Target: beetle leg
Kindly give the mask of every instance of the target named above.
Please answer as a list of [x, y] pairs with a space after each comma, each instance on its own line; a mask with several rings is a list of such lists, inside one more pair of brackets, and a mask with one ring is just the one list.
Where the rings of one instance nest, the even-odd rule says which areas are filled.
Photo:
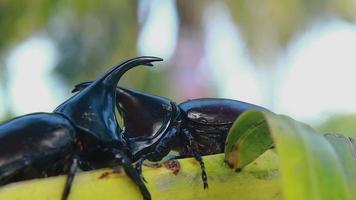
[[145, 154], [144, 156], [143, 156], [136, 162], [135, 167], [137, 172], [140, 176], [143, 181], [147, 183], [147, 182], [146, 180], [142, 174], [142, 167], [144, 160], [148, 159], [147, 158]]
[[71, 188], [75, 175], [78, 166], [78, 162], [79, 160], [77, 156], [74, 156], [74, 157], [71, 164], [69, 169], [68, 174], [65, 185], [64, 190], [62, 194], [62, 200], [67, 200], [68, 197], [70, 192]]
[[205, 169], [205, 165], [203, 160], [201, 156], [196, 147], [196, 144], [191, 134], [187, 129], [183, 129], [182, 131], [186, 139], [185, 141], [188, 142], [188, 148], [190, 149], [194, 156], [196, 160], [200, 163], [202, 174], [202, 179], [204, 187], [204, 189], [208, 188], [208, 180], [207, 175]]
[[[143, 161], [147, 159], [154, 162], [159, 161], [169, 153], [172, 148], [174, 144], [175, 140], [174, 138], [177, 137], [179, 132], [178, 131], [176, 128], [172, 128], [167, 134], [167, 135], [163, 137], [161, 141], [158, 143], [153, 152], [148, 153], [143, 155], [136, 163], [136, 168], [139, 174], [142, 176], [142, 171], [142, 167]], [[144, 181], [144, 178], [142, 177], [143, 179]]]
[[150, 200], [151, 198], [151, 196], [147, 188], [137, 172], [133, 166], [131, 162], [128, 158], [123, 152], [119, 151], [115, 151], [114, 154], [115, 154], [115, 158], [118, 159], [122, 166], [123, 166], [126, 173], [135, 183], [139, 188], [145, 200]]

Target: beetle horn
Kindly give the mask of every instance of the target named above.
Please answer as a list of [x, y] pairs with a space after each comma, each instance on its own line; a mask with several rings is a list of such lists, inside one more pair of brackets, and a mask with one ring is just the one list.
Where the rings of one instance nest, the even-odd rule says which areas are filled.
[[[156, 60], [152, 60], [149, 62], [142, 62], [142, 60], [141, 59], [141, 63], [137, 64], [137, 65], [133, 66], [132, 65], [128, 66], [129, 68], [125, 70], [125, 69], [122, 70], [122, 74], [118, 77], [120, 78], [125, 72], [133, 67], [137, 66], [138, 65], [151, 66], [153, 66], [154, 65], [150, 62], [158, 61], [162, 61], [163, 59], [155, 57], [139, 57], [134, 59], [151, 58]], [[94, 81], [86, 81], [88, 82], [83, 82], [76, 85], [75, 85], [74, 89], [71, 92], [73, 93], [78, 92], [89, 86]], [[128, 62], [134, 60], [133, 58], [132, 60], [125, 61]], [[126, 63], [123, 63], [119, 65], [123, 65]], [[115, 70], [115, 67], [114, 69], [111, 70]], [[107, 72], [110, 73], [110, 72], [111, 71]]]
[[83, 82], [78, 84], [74, 86], [74, 89], [70, 92], [74, 93], [78, 92], [89, 86], [93, 81], [86, 81], [88, 82]]
[[79, 87], [76, 89], [83, 89], [55, 109], [54, 113], [58, 113], [68, 118], [76, 127], [88, 132], [104, 141], [110, 141], [114, 138], [119, 137], [121, 130], [117, 123], [115, 113], [115, 108], [116, 86], [122, 75], [131, 68], [141, 65], [153, 66], [151, 62], [162, 61], [162, 58], [143, 56], [145, 57], [139, 57], [128, 60], [118, 65], [110, 70], [97, 80], [83, 84], [84, 88]]

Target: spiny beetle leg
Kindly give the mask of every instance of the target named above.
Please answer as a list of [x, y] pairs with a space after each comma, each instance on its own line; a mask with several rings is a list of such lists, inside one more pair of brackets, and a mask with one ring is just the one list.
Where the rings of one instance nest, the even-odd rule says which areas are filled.
[[179, 132], [178, 131], [176, 128], [172, 128], [167, 134], [158, 144], [155, 148], [153, 152], [148, 153], [144, 155], [137, 161], [136, 165], [136, 169], [140, 175], [143, 179], [144, 181], [144, 177], [142, 175], [142, 167], [143, 161], [147, 159], [154, 162], [160, 161], [164, 157], [169, 153], [172, 148], [175, 136], [176, 137], [177, 137]]
[[68, 197], [70, 193], [71, 188], [75, 175], [78, 166], [78, 162], [79, 160], [77, 156], [74, 156], [74, 157], [70, 166], [67, 178], [61, 200], [67, 200]]
[[181, 131], [183, 132], [187, 142], [188, 142], [188, 146], [193, 154], [196, 160], [200, 163], [202, 174], [202, 179], [204, 187], [204, 189], [207, 189], [208, 187], [208, 180], [207, 175], [205, 169], [205, 165], [203, 160], [201, 156], [196, 147], [196, 145], [193, 138], [191, 134], [188, 130], [184, 129]]
[[122, 166], [123, 166], [126, 173], [135, 183], [139, 188], [143, 196], [144, 200], [151, 200], [151, 196], [147, 188], [142, 180], [140, 176], [137, 172], [128, 158], [123, 152], [119, 151], [115, 151], [115, 158], [118, 159]]

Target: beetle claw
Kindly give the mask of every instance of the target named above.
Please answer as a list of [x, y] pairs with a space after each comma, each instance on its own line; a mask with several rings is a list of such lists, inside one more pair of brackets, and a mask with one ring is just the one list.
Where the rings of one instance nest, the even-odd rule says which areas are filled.
[[140, 174], [141, 179], [146, 183], [148, 183], [142, 174]]
[[143, 194], [144, 200], [151, 200], [151, 196], [150, 193], [147, 188], [144, 184], [143, 181], [144, 181], [142, 178], [141, 173], [138, 173], [138, 171], [136, 171], [132, 165], [131, 161], [127, 158], [127, 156], [120, 151], [116, 152], [115, 156], [121, 163], [124, 168], [124, 169], [127, 174], [135, 183], [139, 188], [141, 191], [142, 196]]
[[138, 160], [135, 166], [135, 167], [137, 171], [137, 172], [141, 178], [146, 184], [147, 182], [143, 175], [142, 174], [142, 167], [144, 159], [145, 158], [142, 158]]
[[204, 189], [208, 189], [208, 186], [207, 175], [205, 171], [206, 170], [202, 171], [202, 177]]

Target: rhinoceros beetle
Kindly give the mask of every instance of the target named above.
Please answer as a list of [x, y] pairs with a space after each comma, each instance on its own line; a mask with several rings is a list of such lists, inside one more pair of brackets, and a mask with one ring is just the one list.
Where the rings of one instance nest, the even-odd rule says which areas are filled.
[[[224, 146], [228, 131], [237, 117], [244, 111], [254, 109], [268, 111], [265, 108], [255, 105], [235, 100], [218, 98], [205, 98], [189, 100], [177, 105], [176, 103], [166, 98], [143, 93], [135, 90], [121, 87], [117, 87], [116, 102], [118, 110], [123, 119], [124, 127], [124, 134], [128, 141], [133, 157], [133, 161], [137, 161], [136, 168], [141, 176], [141, 167], [144, 160], [159, 161], [164, 157], [172, 150], [179, 151], [179, 157], [194, 157], [200, 163], [204, 188], [208, 187], [207, 177], [204, 164], [201, 155], [206, 155], [220, 153], [224, 151]], [[75, 86], [74, 92], [78, 91], [88, 86], [91, 82], [84, 82]]]
[[124, 62], [113, 68], [100, 78], [90, 84], [84, 89], [70, 98], [55, 109], [53, 113], [35, 113], [22, 116], [11, 120], [0, 125], [0, 185], [22, 180], [64, 174], [68, 174], [63, 193], [62, 194], [62, 200], [67, 199], [77, 167], [83, 170], [89, 170], [104, 167], [113, 167], [118, 165], [122, 165], [126, 173], [135, 183], [139, 188], [145, 200], [151, 198], [150, 194], [143, 182], [140, 176], [132, 165], [130, 158], [131, 152], [129, 147], [120, 127], [117, 122], [115, 114], [116, 92], [116, 87], [119, 80], [126, 71], [138, 65], [143, 65], [152, 66], [152, 62], [163, 60], [155, 57], [138, 57]]

